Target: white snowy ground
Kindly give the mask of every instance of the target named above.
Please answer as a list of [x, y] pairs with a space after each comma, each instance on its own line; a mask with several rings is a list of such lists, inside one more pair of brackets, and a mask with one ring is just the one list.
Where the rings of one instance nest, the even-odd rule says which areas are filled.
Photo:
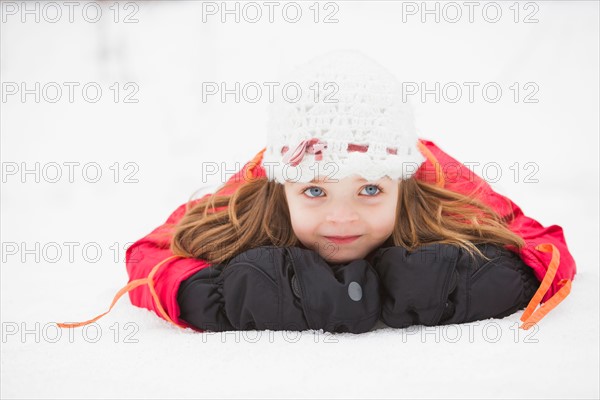
[[[467, 6], [456, 2], [463, 18], [451, 24], [457, 9], [440, 2], [441, 19], [420, 21], [421, 2], [321, 2], [319, 21], [331, 14], [338, 23], [316, 23], [309, 3], [300, 3], [303, 17], [295, 24], [282, 19], [283, 2], [275, 8], [274, 23], [268, 23], [268, 7], [259, 1], [263, 19], [255, 23], [207, 14], [203, 23], [201, 2], [102, 3], [100, 21], [91, 23], [97, 3], [76, 3], [71, 24], [68, 5], [36, 3], [41, 17], [25, 13], [21, 2], [2, 2], [1, 52], [2, 244], [1, 293], [1, 397], [6, 398], [147, 398], [236, 397], [495, 398], [599, 398], [598, 149], [598, 2], [579, 2], [479, 3], [469, 24]], [[480, 162], [474, 169], [544, 225], [561, 225], [579, 269], [569, 297], [531, 332], [516, 329], [521, 312], [506, 318], [450, 327], [396, 330], [380, 325], [370, 333], [329, 335], [322, 332], [232, 332], [225, 334], [202, 334], [176, 328], [122, 298], [113, 311], [89, 328], [58, 332], [52, 321], [81, 321], [106, 311], [115, 293], [127, 282], [123, 249], [159, 225], [198, 188], [220, 179], [203, 179], [202, 166], [211, 163], [234, 172], [264, 146], [267, 101], [265, 92], [259, 102], [202, 100], [202, 82], [255, 82], [276, 81], [280, 71], [332, 48], [358, 48], [387, 66], [403, 82], [458, 83], [464, 92], [457, 103], [448, 102], [453, 90], [437, 103], [430, 94], [424, 102], [414, 95], [420, 134], [463, 162]], [[482, 98], [481, 86], [495, 81], [503, 92], [495, 104]], [[95, 104], [83, 97], [81, 87], [93, 82], [103, 90]], [[30, 89], [40, 82], [40, 102], [30, 93], [21, 101], [21, 81]], [[498, 23], [486, 22], [481, 13], [486, 6], [488, 20], [495, 17], [494, 4], [503, 12]], [[124, 96], [133, 92], [128, 82], [137, 84], [136, 103], [123, 103]], [[472, 103], [464, 82], [479, 82]], [[57, 95], [52, 81], [64, 91], [56, 104], [49, 101]], [[66, 81], [77, 83], [71, 103]], [[95, 176], [94, 164], [103, 173], [98, 183], [89, 183]], [[21, 171], [34, 169], [39, 162], [40, 177]], [[119, 102], [114, 102], [115, 82], [119, 83]], [[253, 18], [257, 9], [246, 8], [246, 18]], [[500, 168], [502, 177], [496, 182], [494, 164]], [[519, 101], [510, 87], [517, 81]], [[222, 4], [204, 2], [208, 10]], [[527, 94], [538, 103], [524, 103]], [[75, 166], [71, 183], [68, 165]], [[293, 19], [293, 3], [286, 16]], [[127, 16], [138, 23], [123, 23]]]

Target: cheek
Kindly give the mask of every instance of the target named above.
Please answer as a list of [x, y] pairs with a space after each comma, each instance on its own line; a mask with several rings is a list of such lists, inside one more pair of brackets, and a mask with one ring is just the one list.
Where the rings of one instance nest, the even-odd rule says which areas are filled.
[[297, 212], [292, 212], [290, 209], [292, 227], [296, 236], [301, 240], [309, 237], [313, 235], [319, 224], [315, 221], [314, 215], [308, 212], [303, 212], [300, 210], [294, 210]]
[[396, 223], [396, 201], [388, 204], [383, 205], [376, 210], [374, 210], [369, 217], [369, 221], [371, 222], [371, 226], [373, 233], [379, 237], [387, 237], [392, 234], [394, 228]]
[[392, 217], [388, 217], [388, 219], [383, 224], [377, 228], [379, 228], [379, 232], [381, 237], [387, 237], [391, 235], [394, 229], [395, 225], [395, 219]]
[[309, 210], [299, 202], [293, 201], [288, 202], [288, 206], [292, 228], [296, 236], [301, 240], [305, 239], [311, 236], [317, 227], [316, 221], [319, 219], [315, 210]]

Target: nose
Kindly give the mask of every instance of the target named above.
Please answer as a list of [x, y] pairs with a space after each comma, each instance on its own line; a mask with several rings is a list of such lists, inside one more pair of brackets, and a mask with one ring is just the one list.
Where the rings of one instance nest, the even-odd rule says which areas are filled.
[[359, 219], [359, 216], [355, 209], [350, 205], [346, 203], [338, 203], [331, 205], [326, 215], [326, 222], [339, 223], [348, 223], [356, 221]]

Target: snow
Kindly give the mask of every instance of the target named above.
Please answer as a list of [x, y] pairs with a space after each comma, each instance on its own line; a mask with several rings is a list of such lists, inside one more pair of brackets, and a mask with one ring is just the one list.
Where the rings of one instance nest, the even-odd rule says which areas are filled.
[[[467, 7], [461, 2], [462, 19], [451, 24], [452, 10], [446, 3], [427, 3], [445, 11], [438, 24], [430, 14], [425, 23], [402, 7], [421, 7], [421, 2], [350, 2], [320, 3], [319, 20], [333, 12], [337, 23], [315, 23], [308, 3], [301, 3], [303, 19], [296, 23], [285, 22], [278, 6], [270, 24], [265, 3], [261, 21], [246, 22], [255, 15], [249, 7], [239, 23], [202, 12], [202, 7], [221, 6], [220, 2], [89, 3], [87, 19], [93, 19], [94, 5], [102, 8], [101, 20], [89, 23], [82, 15], [83, 3], [74, 9], [72, 24], [68, 19], [68, 5], [57, 2], [63, 16], [54, 24], [55, 10], [44, 2], [27, 4], [40, 18], [24, 13], [22, 2], [2, 2], [1, 49], [2, 262], [1, 275], [1, 398], [165, 398], [314, 397], [423, 398], [599, 398], [598, 149], [598, 14], [598, 2], [551, 2], [519, 3], [518, 23], [511, 3], [500, 2], [502, 18], [494, 24], [482, 18], [483, 3], [477, 7], [469, 24]], [[411, 98], [416, 108], [420, 134], [462, 162], [475, 162], [475, 172], [486, 177], [497, 191], [510, 197], [524, 212], [544, 225], [560, 225], [579, 269], [569, 296], [532, 331], [517, 330], [521, 311], [505, 318], [444, 327], [392, 329], [381, 323], [367, 334], [330, 334], [320, 331], [290, 332], [257, 331], [202, 334], [173, 326], [122, 298], [108, 314], [89, 327], [58, 331], [53, 322], [84, 321], [106, 311], [115, 293], [127, 283], [123, 249], [159, 225], [196, 190], [210, 191], [223, 177], [203, 175], [203, 166], [214, 165], [228, 177], [263, 148], [268, 100], [220, 103], [218, 95], [202, 100], [202, 82], [247, 82], [275, 82], [280, 72], [332, 48], [355, 48], [370, 54], [406, 82], [426, 82], [428, 89], [455, 81], [464, 91], [458, 102], [442, 100]], [[493, 81], [503, 90], [499, 102], [485, 101], [480, 88]], [[40, 81], [40, 100], [9, 93], [23, 81], [29, 91]], [[100, 101], [85, 101], [81, 89], [89, 82], [102, 89]], [[471, 103], [464, 82], [479, 82]], [[67, 82], [76, 82], [73, 102], [69, 102]], [[518, 82], [520, 101], [514, 101], [513, 83]], [[57, 85], [63, 96], [52, 104]], [[522, 22], [531, 13], [538, 23]], [[122, 102], [129, 93], [138, 103]], [[523, 102], [528, 93], [539, 102]], [[119, 102], [112, 99], [119, 82]], [[92, 184], [97, 168], [103, 175]], [[123, 23], [127, 15], [139, 22]], [[494, 166], [503, 174], [496, 180]]]

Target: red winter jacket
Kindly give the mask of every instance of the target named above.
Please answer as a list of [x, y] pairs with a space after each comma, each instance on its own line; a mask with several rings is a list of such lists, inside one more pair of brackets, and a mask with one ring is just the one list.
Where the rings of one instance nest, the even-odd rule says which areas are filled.
[[[567, 247], [562, 228], [556, 225], [544, 227], [535, 220], [524, 215], [520, 208], [509, 199], [493, 191], [489, 184], [466, 167], [442, 151], [431, 141], [420, 139], [418, 144], [420, 150], [427, 159], [416, 172], [416, 179], [437, 185], [464, 194], [478, 191], [478, 197], [502, 216], [509, 218], [512, 211], [513, 215], [509, 228], [525, 240], [526, 246], [518, 252], [523, 261], [532, 268], [541, 285], [521, 317], [526, 329], [539, 320], [569, 294], [572, 280], [576, 272], [575, 263]], [[180, 312], [177, 300], [178, 288], [183, 281], [203, 268], [210, 266], [206, 261], [173, 255], [169, 248], [172, 227], [184, 216], [186, 204], [182, 204], [169, 217], [165, 223], [129, 247], [126, 253], [126, 266], [130, 279], [129, 284], [120, 291], [113, 301], [112, 307], [121, 295], [129, 291], [130, 300], [133, 305], [154, 311], [162, 318], [179, 326], [199, 330], [179, 319]], [[263, 149], [227, 182], [231, 184], [220, 190], [219, 194], [230, 194], [246, 180], [266, 176], [261, 164]], [[94, 321], [102, 316], [79, 324], [58, 324], [64, 326], [80, 326]], [[541, 302], [541, 307], [535, 310]]]

